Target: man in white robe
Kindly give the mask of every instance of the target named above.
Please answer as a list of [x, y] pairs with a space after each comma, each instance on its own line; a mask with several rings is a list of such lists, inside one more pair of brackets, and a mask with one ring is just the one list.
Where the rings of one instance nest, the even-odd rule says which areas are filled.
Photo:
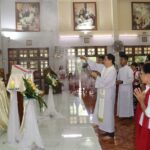
[[[86, 58], [87, 57], [81, 56], [81, 59], [87, 60], [86, 61], [88, 65], [87, 69], [90, 71], [92, 70], [93, 71], [97, 71], [95, 72], [99, 73], [99, 76], [101, 74], [103, 67], [104, 69], [104, 63], [103, 65], [104, 61], [104, 56], [99, 56], [97, 59], [96, 63], [92, 61], [91, 60]], [[98, 107], [96, 105], [99, 103], [96, 103], [94, 110], [93, 116], [92, 120], [93, 124], [98, 125], [97, 112]], [[89, 79], [88, 81], [85, 82], [88, 83]]]
[[121, 118], [126, 117], [124, 118], [129, 117], [130, 117], [134, 116], [133, 99], [133, 87], [134, 75], [132, 69], [127, 65], [128, 59], [129, 58], [125, 55], [121, 55], [120, 58], [120, 63], [122, 67], [119, 70], [117, 79], [117, 83], [119, 86], [118, 93], [118, 97], [117, 112], [117, 116], [119, 116]]
[[87, 59], [82, 57], [83, 59], [87, 60], [88, 63], [91, 69], [91, 70], [95, 70], [101, 73], [101, 76], [99, 76], [99, 74], [95, 72], [92, 72], [91, 75], [92, 76], [96, 79], [95, 87], [97, 88], [97, 98], [94, 114], [97, 120], [97, 122], [95, 122], [99, 127], [99, 129], [107, 133], [104, 135], [108, 135], [110, 137], [114, 137], [115, 128], [114, 121], [114, 108], [115, 100], [116, 74], [116, 70], [113, 64], [114, 64], [115, 58], [112, 54], [108, 54], [107, 56], [106, 54], [104, 61], [104, 65], [100, 64], [95, 64]]

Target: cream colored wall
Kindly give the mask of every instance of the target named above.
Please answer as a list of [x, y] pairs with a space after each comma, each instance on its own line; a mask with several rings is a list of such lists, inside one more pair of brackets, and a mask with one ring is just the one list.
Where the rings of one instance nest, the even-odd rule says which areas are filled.
[[[131, 2], [142, 2], [142, 1], [146, 2], [150, 2], [150, 0], [63, 0], [59, 0], [59, 10], [58, 8], [59, 14], [59, 28], [60, 34], [63, 33], [76, 33], [73, 28], [73, 2], [96, 2], [97, 8], [97, 22], [98, 30], [96, 31], [91, 31], [94, 33], [109, 33], [114, 32], [114, 28], [118, 31], [117, 34], [122, 33], [138, 33], [138, 34], [144, 31], [133, 31], [132, 29], [132, 25], [131, 6]], [[118, 12], [114, 15], [114, 11]]]
[[[142, 32], [144, 31], [142, 31], [132, 30], [132, 18], [131, 3], [134, 2], [150, 2], [150, 0], [118, 0], [118, 29], [120, 33], [130, 33], [132, 32], [140, 34], [138, 33]], [[147, 32], [149, 32], [148, 30]]]
[[67, 33], [74, 32], [73, 21], [73, 2], [88, 2], [88, 1], [92, 2], [96, 2], [97, 10], [97, 24], [98, 30], [96, 32], [108, 31], [112, 31], [112, 25], [111, 10], [112, 12], [111, 0], [59, 0], [59, 28], [61, 33], [63, 32]]

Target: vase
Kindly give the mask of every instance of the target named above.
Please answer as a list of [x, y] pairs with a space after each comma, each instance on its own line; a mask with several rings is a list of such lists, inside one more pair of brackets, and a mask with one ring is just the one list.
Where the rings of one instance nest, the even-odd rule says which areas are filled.
[[22, 139], [20, 143], [20, 146], [24, 148], [30, 148], [34, 146], [32, 145], [35, 145], [40, 148], [43, 149], [44, 149], [43, 143], [41, 138], [38, 126], [37, 119], [35, 111], [35, 99], [27, 99], [26, 102], [26, 106], [24, 114], [23, 122], [22, 127]]

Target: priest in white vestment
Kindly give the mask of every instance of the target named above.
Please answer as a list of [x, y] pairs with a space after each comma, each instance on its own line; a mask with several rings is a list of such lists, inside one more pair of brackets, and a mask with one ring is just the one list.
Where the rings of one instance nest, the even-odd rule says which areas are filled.
[[81, 57], [81, 59], [86, 59], [91, 69], [92, 70], [97, 71], [101, 73], [100, 77], [99, 74], [95, 72], [92, 72], [91, 75], [92, 76], [96, 79], [95, 87], [97, 88], [97, 99], [95, 108], [94, 113], [94, 117], [96, 117], [95, 123], [98, 125], [99, 129], [107, 133], [104, 135], [108, 135], [110, 137], [114, 137], [115, 128], [114, 121], [114, 108], [115, 100], [116, 82], [116, 74], [117, 76], [116, 70], [114, 66], [115, 58], [112, 54], [107, 54], [105, 57], [104, 61], [104, 65], [101, 64], [97, 64], [89, 60], [85, 57]]
[[[85, 60], [87, 62], [88, 66], [87, 70], [88, 68], [89, 72], [90, 70], [95, 71], [98, 73], [100, 74], [98, 75], [100, 75], [104, 67], [103, 62], [104, 64], [104, 57], [103, 56], [99, 56], [96, 61], [96, 62], [93, 61], [84, 56], [81, 56], [80, 58]], [[98, 104], [96, 103], [94, 110], [93, 119], [92, 117], [92, 122], [96, 125], [98, 125], [97, 112], [98, 107], [96, 105]], [[88, 83], [88, 81], [85, 82]]]
[[121, 55], [120, 58], [120, 63], [122, 67], [119, 70], [117, 80], [117, 84], [119, 85], [118, 96], [117, 113], [117, 115], [121, 118], [126, 117], [124, 118], [129, 117], [135, 116], [134, 115], [133, 98], [133, 87], [134, 75], [132, 70], [130, 66], [127, 65], [128, 60], [128, 56], [124, 55]]

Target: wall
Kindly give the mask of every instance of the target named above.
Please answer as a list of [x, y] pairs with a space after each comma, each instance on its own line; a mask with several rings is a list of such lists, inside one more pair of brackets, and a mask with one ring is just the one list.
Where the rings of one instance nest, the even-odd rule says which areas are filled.
[[[2, 45], [1, 32], [1, 16], [0, 18], [0, 52], [2, 49]], [[2, 61], [3, 63], [2, 56], [2, 52], [0, 55], [0, 68], [4, 67], [3, 66]], [[0, 17], [1, 15], [1, 7], [0, 9]], [[0, 1], [0, 7], [1, 5], [1, 0]]]
[[110, 31], [112, 30], [112, 26], [111, 11], [111, 0], [59, 0], [59, 26], [60, 32], [74, 32], [73, 29], [73, 2], [88, 2], [88, 1], [92, 2], [96, 2], [97, 10], [97, 21], [98, 33], [101, 29], [101, 31]]
[[[126, 45], [144, 45], [149, 44], [150, 38], [150, 37], [148, 37], [148, 42], [144, 43], [141, 40], [141, 36], [143, 32], [143, 31], [132, 30], [131, 25], [132, 18], [131, 17], [131, 2], [135, 2], [133, 1], [139, 2], [143, 0], [91, 0], [89, 0], [97, 3], [97, 11], [98, 29], [97, 31], [93, 31], [89, 34], [93, 35], [97, 34], [102, 35], [111, 34], [112, 38], [104, 36], [104, 38], [100, 37], [95, 38], [91, 37], [90, 39], [91, 39], [89, 44], [85, 44], [83, 41], [83, 38], [79, 37], [80, 38], [74, 38], [73, 36], [68, 38], [60, 38], [59, 43], [59, 45], [66, 45], [71, 46], [71, 45], [76, 46], [83, 45], [81, 46], [98, 45], [108, 45], [110, 50], [111, 48], [113, 53], [113, 47], [110, 46], [112, 46], [114, 41], [119, 39], [123, 41], [125, 46]], [[59, 3], [59, 26], [60, 34], [63, 35], [79, 35], [79, 36], [84, 33], [78, 32], [73, 30], [73, 9], [72, 2], [80, 2], [81, 0], [60, 0]], [[123, 35], [121, 34], [126, 34], [126, 36], [120, 36], [118, 35]], [[150, 31], [146, 31], [149, 36]], [[82, 3], [83, 2], [88, 0], [82, 0]], [[150, 2], [149, 0], [145, 0], [143, 1], [147, 1]], [[131, 36], [134, 34], [136, 36]]]
[[[8, 71], [8, 56], [7, 52], [8, 48], [16, 48], [29, 47], [27, 46], [26, 45], [26, 40], [32, 40], [32, 46], [30, 47], [49, 47], [49, 53], [50, 65], [53, 66], [54, 50], [56, 44], [57, 46], [58, 38], [58, 7], [57, 0], [44, 0], [40, 1], [40, 32], [17, 32], [15, 31], [16, 27], [15, 22], [15, 0], [1, 0], [1, 20], [2, 38], [2, 42], [3, 56], [5, 72], [7, 73]], [[37, 3], [37, 0], [33, 0], [34, 2], [36, 1]]]
[[[143, 1], [141, 0], [32, 0], [32, 1], [40, 1], [40, 6], [41, 4], [40, 10], [41, 18], [40, 16], [41, 22], [41, 32], [16, 32], [15, 29], [16, 27], [15, 22], [15, 0], [4, 0], [0, 0], [1, 3], [0, 8], [0, 12], [1, 20], [0, 25], [2, 32], [2, 38], [0, 34], [0, 47], [3, 51], [3, 64], [1, 58], [0, 61], [0, 66], [4, 65], [5, 71], [7, 73], [8, 64], [7, 51], [9, 47], [12, 48], [14, 47], [19, 48], [26, 47], [26, 40], [32, 40], [32, 47], [49, 47], [50, 51], [50, 56], [49, 54], [50, 61], [50, 65], [57, 70], [60, 64], [66, 65], [66, 54], [62, 54], [63, 58], [58, 57], [54, 57], [55, 46], [57, 46], [60, 51], [65, 51], [66, 48], [74, 46], [107, 46], [109, 52], [114, 53], [113, 46], [114, 41], [119, 39], [123, 41], [124, 45], [144, 45], [149, 44], [150, 38], [148, 38], [148, 43], [142, 43], [141, 38], [137, 35], [141, 35], [143, 31], [131, 31], [131, 1]], [[87, 34], [91, 35], [89, 43], [84, 43], [83, 37], [84, 33], [82, 32], [78, 32], [73, 30], [73, 2], [85, 2], [83, 1], [89, 2], [87, 1], [93, 2], [92, 1], [97, 3], [97, 23], [98, 29], [97, 31], [93, 31]], [[16, 1], [30, 1], [31, 3], [31, 0], [17, 0]], [[128, 34], [125, 36], [118, 36], [121, 34]], [[132, 34], [136, 34], [136, 36], [132, 36]], [[149, 31], [146, 31], [149, 35]], [[146, 1], [150, 0], [143, 0]]]

